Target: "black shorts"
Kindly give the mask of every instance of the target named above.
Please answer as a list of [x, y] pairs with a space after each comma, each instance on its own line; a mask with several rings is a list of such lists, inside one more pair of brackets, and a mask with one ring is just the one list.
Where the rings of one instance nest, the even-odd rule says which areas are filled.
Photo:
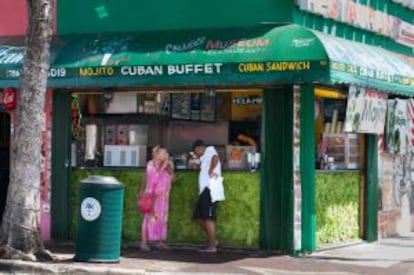
[[211, 201], [210, 190], [206, 187], [201, 194], [200, 194], [197, 202], [195, 208], [193, 216], [194, 219], [209, 220], [216, 220], [216, 203], [212, 203]]

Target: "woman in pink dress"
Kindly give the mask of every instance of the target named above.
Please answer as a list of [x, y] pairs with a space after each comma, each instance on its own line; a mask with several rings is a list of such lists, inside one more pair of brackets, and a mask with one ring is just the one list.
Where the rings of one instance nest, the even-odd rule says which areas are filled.
[[144, 215], [141, 232], [142, 238], [140, 249], [144, 251], [150, 251], [149, 242], [155, 242], [157, 248], [167, 250], [170, 248], [162, 241], [165, 241], [167, 236], [167, 228], [169, 205], [169, 193], [174, 171], [172, 162], [169, 162], [167, 150], [161, 146], [156, 146], [153, 150], [153, 159], [148, 162], [146, 170], [146, 183], [145, 192], [154, 192], [156, 195], [152, 212]]

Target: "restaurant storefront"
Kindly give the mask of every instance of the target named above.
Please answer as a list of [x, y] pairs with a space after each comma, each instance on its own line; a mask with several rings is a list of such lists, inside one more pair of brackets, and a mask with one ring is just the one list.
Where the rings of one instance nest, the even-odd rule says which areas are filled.
[[[123, 238], [138, 239], [140, 216], [135, 207], [135, 202], [151, 147], [160, 143], [166, 145], [173, 157], [177, 171], [177, 179], [172, 188], [168, 241], [174, 243], [198, 243], [202, 235], [191, 219], [191, 211], [197, 195], [197, 173], [189, 153], [192, 140], [200, 137], [217, 146], [225, 166], [226, 201], [221, 203], [218, 224], [218, 237], [224, 245], [278, 250], [289, 253], [315, 250], [318, 215], [315, 205], [315, 183], [323, 182], [329, 188], [341, 178], [346, 178], [357, 190], [356, 224], [357, 236], [369, 240], [376, 239], [376, 175], [377, 137], [371, 133], [354, 136], [345, 135], [338, 124], [348, 92], [350, 84], [390, 93], [412, 94], [414, 71], [404, 61], [384, 50], [332, 37], [294, 25], [276, 27], [262, 26], [256, 28], [120, 34], [80, 35], [54, 38], [48, 86], [54, 99], [50, 99], [52, 132], [51, 167], [51, 213], [52, 237], [58, 239], [72, 238], [76, 226], [77, 204], [77, 190], [81, 179], [91, 174], [113, 175], [126, 185]], [[321, 135], [352, 141], [358, 154], [346, 161], [344, 156], [321, 155], [325, 162], [322, 166], [315, 151]], [[320, 90], [334, 90], [342, 103], [330, 102], [332, 114], [319, 119], [319, 124], [331, 123], [328, 132], [317, 130], [317, 105], [330, 106], [326, 94]], [[20, 64], [3, 62], [0, 83], [2, 87], [16, 87]], [[355, 227], [349, 235], [355, 237]]]

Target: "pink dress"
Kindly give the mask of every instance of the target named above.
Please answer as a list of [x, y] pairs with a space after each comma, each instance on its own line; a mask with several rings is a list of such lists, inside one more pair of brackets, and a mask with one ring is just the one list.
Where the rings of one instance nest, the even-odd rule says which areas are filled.
[[169, 205], [169, 195], [171, 180], [171, 174], [165, 169], [159, 172], [159, 165], [155, 159], [148, 162], [146, 172], [147, 183], [146, 188], [146, 192], [156, 192], [156, 198], [154, 204], [154, 212], [152, 213], [145, 214], [142, 224], [142, 229], [143, 233], [147, 232], [148, 241], [162, 241], [166, 240], [167, 234], [167, 228]]

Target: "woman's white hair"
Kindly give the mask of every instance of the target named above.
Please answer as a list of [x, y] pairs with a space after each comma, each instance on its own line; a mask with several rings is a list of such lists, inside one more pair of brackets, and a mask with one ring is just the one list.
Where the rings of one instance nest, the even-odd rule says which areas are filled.
[[165, 147], [161, 145], [157, 145], [153, 147], [152, 151], [152, 155], [154, 158], [155, 154], [157, 154], [161, 149], [165, 149]]

